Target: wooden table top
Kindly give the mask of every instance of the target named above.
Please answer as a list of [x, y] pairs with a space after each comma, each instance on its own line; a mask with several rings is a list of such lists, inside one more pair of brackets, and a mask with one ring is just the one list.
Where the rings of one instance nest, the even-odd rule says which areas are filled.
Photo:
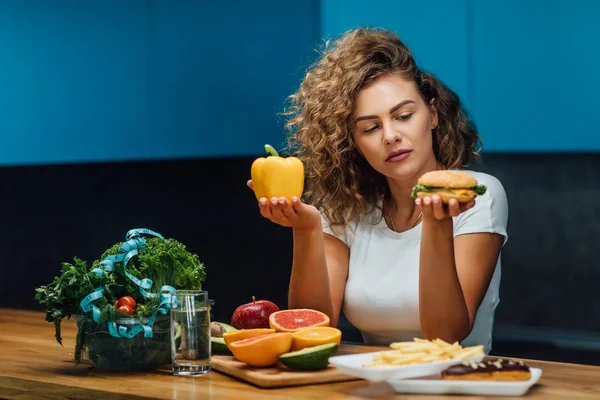
[[[329, 399], [412, 399], [443, 399], [454, 397], [465, 399], [482, 397], [405, 395], [397, 394], [390, 385], [384, 382], [372, 383], [364, 380], [276, 389], [262, 389], [214, 371], [206, 375], [197, 377], [178, 377], [171, 375], [169, 370], [161, 370], [145, 373], [134, 373], [97, 370], [88, 365], [73, 365], [73, 356], [76, 328], [73, 320], [63, 323], [63, 348], [54, 340], [53, 325], [45, 321], [43, 313], [30, 311], [0, 309], [0, 398], [15, 399], [87, 399], [186, 398], [233, 399], [295, 399], [323, 397]], [[524, 360], [532, 367], [543, 368], [543, 374], [538, 384], [529, 391], [525, 398], [540, 399], [564, 398], [569, 399], [600, 399], [600, 367], [529, 360]], [[367, 352], [379, 350], [375, 347], [344, 345], [345, 352]]]

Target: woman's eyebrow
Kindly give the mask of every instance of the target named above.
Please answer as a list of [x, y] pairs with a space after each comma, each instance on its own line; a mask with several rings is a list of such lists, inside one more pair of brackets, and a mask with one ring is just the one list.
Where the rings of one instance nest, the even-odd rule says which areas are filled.
[[411, 103], [415, 103], [414, 101], [410, 100], [405, 100], [399, 103], [395, 106], [390, 109], [389, 113], [391, 114], [397, 110], [398, 109], [402, 107], [407, 104]]
[[[414, 101], [410, 100], [404, 100], [393, 107], [389, 110], [389, 114], [393, 113], [400, 108], [407, 104], [411, 103], [415, 103]], [[357, 123], [360, 121], [365, 120], [378, 118], [378, 116], [374, 115], [368, 115], [366, 116], [361, 116], [357, 118], [356, 117], [355, 123]]]

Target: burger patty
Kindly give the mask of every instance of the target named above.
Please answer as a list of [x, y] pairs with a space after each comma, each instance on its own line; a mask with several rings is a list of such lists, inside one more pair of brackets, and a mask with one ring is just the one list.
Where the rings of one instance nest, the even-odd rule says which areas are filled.
[[481, 195], [485, 193], [487, 189], [484, 185], [480, 185], [468, 188], [448, 188], [428, 186], [420, 185], [416, 185], [412, 190], [411, 196], [414, 198], [418, 192], [444, 193], [452, 195]]

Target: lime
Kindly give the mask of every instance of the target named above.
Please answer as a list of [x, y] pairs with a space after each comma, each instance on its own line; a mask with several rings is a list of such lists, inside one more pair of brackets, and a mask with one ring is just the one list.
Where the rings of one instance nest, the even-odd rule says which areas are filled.
[[298, 370], [310, 371], [315, 370], [321, 370], [327, 368], [328, 364], [328, 358], [336, 354], [338, 347], [337, 343], [329, 343], [312, 347], [308, 347], [301, 350], [284, 354], [279, 357], [281, 363], [290, 368]]

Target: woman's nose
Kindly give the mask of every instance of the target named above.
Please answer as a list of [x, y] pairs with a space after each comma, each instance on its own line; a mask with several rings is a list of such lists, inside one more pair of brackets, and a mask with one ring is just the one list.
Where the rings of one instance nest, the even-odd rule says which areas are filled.
[[384, 143], [386, 144], [390, 144], [399, 142], [402, 140], [402, 136], [400, 132], [391, 124], [384, 124], [383, 129], [383, 135]]

